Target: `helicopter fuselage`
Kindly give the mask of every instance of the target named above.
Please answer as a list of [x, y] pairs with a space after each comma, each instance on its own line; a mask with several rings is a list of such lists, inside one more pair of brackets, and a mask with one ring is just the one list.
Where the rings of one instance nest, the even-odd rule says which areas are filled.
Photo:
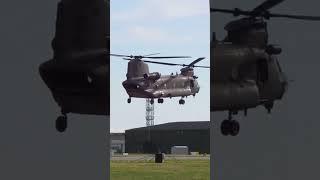
[[212, 84], [212, 102], [211, 111], [223, 111], [236, 112], [240, 110], [246, 110], [250, 108], [254, 108], [260, 105], [264, 105], [269, 112], [272, 109], [274, 101], [281, 99], [287, 88], [288, 83], [285, 75], [282, 71], [276, 55], [281, 53], [281, 49], [268, 44], [268, 37], [267, 24], [262, 19], [252, 18], [242, 18], [228, 23], [225, 27], [228, 33], [226, 38], [222, 41], [218, 41], [214, 39], [211, 49], [211, 58], [213, 61]]
[[173, 75], [167, 75], [161, 76], [156, 79], [148, 78], [147, 76], [143, 77], [136, 77], [130, 78], [126, 80], [122, 83], [129, 97], [142, 98], [157, 98], [186, 97], [192, 95], [198, 94], [200, 88], [196, 79], [192, 76], [187, 76], [179, 74]]
[[221, 42], [215, 42], [212, 53], [213, 57], [213, 66], [214, 66], [212, 75], [213, 83], [211, 84], [212, 94], [211, 96], [212, 100], [212, 104], [211, 109], [214, 111], [233, 111], [244, 110], [255, 107], [259, 105], [263, 105], [268, 109], [272, 107], [274, 101], [281, 99], [287, 87], [287, 81], [275, 55], [269, 55], [264, 49], [252, 47], [244, 45], [236, 45], [231, 43]]
[[75, 60], [58, 61], [54, 59], [48, 61], [41, 64], [39, 68], [40, 75], [50, 90], [54, 99], [61, 108], [61, 112], [70, 113], [98, 115], [107, 115], [109, 112], [108, 104], [109, 100], [109, 85], [107, 77], [108, 71], [107, 64], [104, 57], [104, 59], [96, 61], [93, 59], [87, 59], [88, 63], [80, 63]]

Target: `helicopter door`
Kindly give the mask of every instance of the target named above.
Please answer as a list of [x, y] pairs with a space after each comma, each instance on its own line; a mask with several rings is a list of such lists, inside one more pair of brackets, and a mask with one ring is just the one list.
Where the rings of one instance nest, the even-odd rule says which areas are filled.
[[268, 63], [266, 59], [260, 59], [259, 61], [258, 59], [257, 66], [257, 80], [264, 83], [265, 82], [268, 80]]

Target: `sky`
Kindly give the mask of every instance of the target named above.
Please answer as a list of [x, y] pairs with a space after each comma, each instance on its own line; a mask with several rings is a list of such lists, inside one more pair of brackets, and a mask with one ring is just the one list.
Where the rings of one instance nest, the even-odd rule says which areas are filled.
[[[208, 0], [175, 0], [137, 0], [133, 1], [125, 0], [111, 1], [111, 29], [110, 33], [111, 45], [111, 53], [117, 54], [136, 55], [144, 55], [154, 53], [160, 53], [160, 56], [189, 56], [194, 57], [189, 59], [165, 59], [161, 61], [187, 64], [200, 57], [207, 57], [197, 65], [210, 65], [209, 47], [210, 43], [209, 25], [209, 4]], [[141, 99], [133, 98], [131, 104], [126, 103], [128, 96], [125, 90], [122, 86], [122, 82], [126, 79], [127, 62], [117, 57], [111, 57], [110, 102], [111, 106], [110, 119], [111, 132], [122, 132], [127, 129], [145, 126], [145, 99]], [[209, 121], [210, 115], [209, 111], [210, 92], [209, 77], [210, 73], [208, 69], [196, 68], [195, 73], [199, 78], [200, 91], [195, 98], [191, 97], [187, 98], [185, 105], [178, 105], [179, 98], [165, 99], [163, 104], [155, 103], [155, 124], [180, 121]], [[149, 68], [150, 72], [159, 72], [163, 75], [181, 71], [178, 66], [165, 66], [149, 64]]]
[[[272, 44], [277, 44], [282, 48], [282, 52], [278, 57], [283, 70], [287, 75], [289, 79], [294, 81], [289, 84], [288, 91], [281, 101], [277, 101], [271, 114], [268, 114], [264, 108], [260, 107], [248, 110], [248, 116], [244, 117], [242, 112], [234, 118], [240, 122], [240, 134], [236, 137], [222, 136], [220, 132], [220, 124], [227, 116], [227, 112], [218, 112], [212, 113], [212, 123], [211, 129], [213, 133], [213, 138], [211, 141], [211, 147], [213, 156], [211, 166], [214, 170], [211, 172], [215, 179], [232, 180], [236, 179], [241, 180], [253, 179], [266, 180], [296, 180], [308, 178], [318, 177], [318, 166], [320, 159], [318, 155], [320, 149], [319, 136], [319, 117], [318, 109], [319, 92], [320, 88], [319, 83], [319, 72], [320, 64], [319, 62], [320, 22], [292, 20], [279, 18], [275, 18], [268, 21], [269, 41]], [[271, 12], [304, 15], [312, 15], [319, 16], [319, 2], [315, 0], [304, 2], [297, 0], [285, 1], [270, 10]], [[212, 0], [212, 6], [219, 8], [239, 8], [245, 10], [251, 10], [264, 0], [237, 1], [239, 0]], [[228, 22], [235, 19], [232, 15], [216, 13], [211, 15], [211, 30], [217, 32], [217, 39], [221, 40], [225, 36], [224, 25]]]

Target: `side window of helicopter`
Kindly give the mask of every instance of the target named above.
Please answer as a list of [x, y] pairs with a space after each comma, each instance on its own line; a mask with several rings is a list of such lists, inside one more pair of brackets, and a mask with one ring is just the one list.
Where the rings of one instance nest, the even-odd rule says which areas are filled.
[[259, 61], [258, 59], [257, 68], [257, 80], [262, 82], [266, 82], [268, 79], [268, 63], [266, 59], [260, 59]]

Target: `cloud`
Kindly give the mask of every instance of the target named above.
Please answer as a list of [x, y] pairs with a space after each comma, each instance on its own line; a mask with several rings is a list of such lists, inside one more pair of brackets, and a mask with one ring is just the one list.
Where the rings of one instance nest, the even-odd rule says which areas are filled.
[[176, 29], [170, 29], [163, 27], [151, 27], [143, 25], [133, 25], [128, 27], [127, 29], [122, 31], [118, 31], [112, 34], [112, 43], [120, 44], [126, 42], [126, 43], [130, 42], [134, 42], [158, 44], [169, 44], [167, 43], [174, 44], [183, 44], [192, 42], [195, 40], [192, 34], [187, 33], [183, 32], [180, 32]]
[[160, 41], [164, 39], [167, 39], [169, 35], [168, 34], [167, 32], [163, 31], [159, 28], [150, 28], [142, 26], [136, 26], [130, 29], [129, 30], [129, 36], [133, 37], [134, 39], [138, 39], [142, 41]]
[[135, 7], [130, 7], [130, 9], [125, 8], [125, 10], [112, 12], [111, 17], [112, 20], [118, 22], [123, 22], [123, 21], [127, 22], [148, 21], [155, 21], [155, 22], [163, 20], [168, 20], [168, 19], [172, 20], [184, 18], [192, 17], [196, 16], [209, 15], [209, 4], [208, 0], [141, 0], [139, 4], [138, 2]]
[[201, 16], [209, 17], [209, 0], [136, 0], [127, 4], [123, 3], [120, 4], [121, 0], [119, 2], [114, 4], [113, 8], [111, 11], [111, 34], [113, 43], [119, 44], [124, 43], [132, 42], [155, 43], [166, 43], [183, 44], [193, 42], [194, 44], [197, 40], [194, 35], [199, 32], [195, 24], [195, 20], [188, 19], [193, 17], [202, 18]]
[[177, 35], [177, 33], [168, 31], [161, 28], [148, 27], [142, 26], [135, 26], [128, 31], [129, 36], [133, 38], [133, 40], [137, 40], [147, 42], [157, 42], [159, 43], [163, 42], [170, 43], [174, 43], [181, 42], [181, 43], [192, 40], [192, 37], [185, 36], [181, 35]]

